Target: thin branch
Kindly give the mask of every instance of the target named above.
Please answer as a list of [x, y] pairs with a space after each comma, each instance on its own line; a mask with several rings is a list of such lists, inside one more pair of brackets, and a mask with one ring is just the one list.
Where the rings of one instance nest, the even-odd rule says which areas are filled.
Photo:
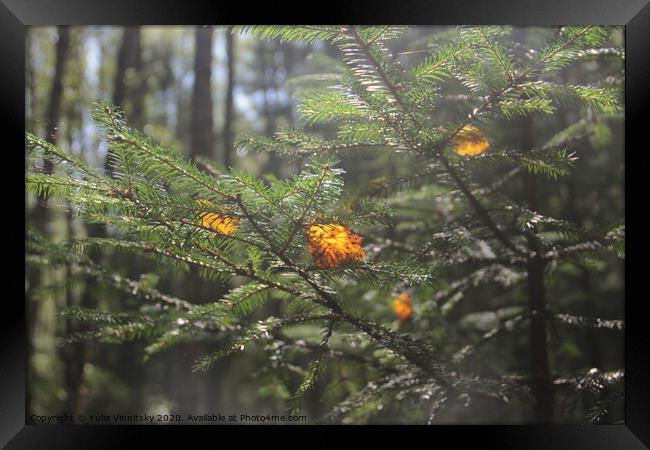
[[292, 241], [299, 228], [301, 227], [304, 219], [308, 213], [325, 178], [329, 170], [329, 166], [324, 166], [322, 173], [317, 182], [299, 219], [295, 222], [293, 227], [285, 243], [279, 251], [278, 256], [282, 257], [285, 253]]

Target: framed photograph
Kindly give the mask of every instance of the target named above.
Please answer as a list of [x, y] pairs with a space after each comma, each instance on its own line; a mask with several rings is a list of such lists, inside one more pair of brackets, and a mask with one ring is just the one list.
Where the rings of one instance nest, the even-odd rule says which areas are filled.
[[421, 433], [463, 444], [477, 438], [493, 448], [649, 448], [648, 341], [640, 294], [631, 295], [630, 272], [643, 270], [641, 227], [634, 228], [635, 245], [628, 248], [631, 211], [639, 211], [645, 189], [633, 189], [629, 181], [643, 176], [645, 108], [649, 93], [650, 5], [644, 0], [622, 2], [424, 2], [376, 3], [373, 7], [325, 5], [319, 13], [290, 18], [271, 5], [253, 12], [202, 2], [61, 2], [2, 0], [2, 115], [7, 143], [7, 198], [17, 198], [24, 213], [25, 252], [24, 295], [6, 295], [0, 379], [0, 442], [8, 448], [120, 448], [178, 435], [178, 443], [224, 430], [310, 434], [320, 428], [360, 432]]

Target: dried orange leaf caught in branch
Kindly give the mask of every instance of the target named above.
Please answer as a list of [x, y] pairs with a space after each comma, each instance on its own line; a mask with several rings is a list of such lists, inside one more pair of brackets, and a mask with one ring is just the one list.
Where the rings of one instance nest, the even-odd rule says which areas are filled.
[[209, 228], [220, 234], [229, 235], [236, 231], [239, 226], [239, 218], [228, 216], [221, 211], [211, 202], [207, 200], [200, 200], [196, 202], [203, 209], [215, 209], [215, 212], [203, 212], [199, 214], [201, 227]]
[[402, 292], [398, 297], [394, 299], [392, 303], [393, 309], [395, 313], [399, 320], [403, 321], [409, 318], [413, 313], [412, 302], [411, 304], [412, 297], [410, 293], [406, 292]]
[[365, 255], [361, 242], [363, 238], [342, 225], [336, 224], [316, 224], [310, 226], [307, 231], [308, 241], [308, 250], [312, 257], [317, 268], [333, 268], [340, 267], [343, 263], [348, 262], [362, 260]]
[[456, 153], [461, 156], [476, 156], [481, 154], [488, 150], [491, 145], [483, 133], [479, 128], [469, 125], [465, 125], [453, 138], [452, 142]]

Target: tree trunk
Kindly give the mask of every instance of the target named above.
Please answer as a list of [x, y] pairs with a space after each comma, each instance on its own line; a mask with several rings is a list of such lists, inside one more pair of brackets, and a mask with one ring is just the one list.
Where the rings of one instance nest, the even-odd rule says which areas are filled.
[[[143, 124], [145, 85], [140, 75], [142, 68], [141, 45], [141, 31], [139, 27], [125, 27], [116, 62], [117, 66], [113, 81], [112, 103], [128, 113], [129, 124], [140, 128]], [[131, 407], [135, 410], [141, 410], [142, 400], [142, 368], [136, 343], [127, 343], [123, 352], [125, 360], [115, 367], [111, 366], [112, 354], [116, 349], [104, 347], [100, 348], [98, 354], [94, 356], [98, 365], [110, 366], [117, 376], [127, 381], [133, 392]], [[79, 414], [83, 398], [83, 366], [91, 356], [88, 346], [84, 343], [78, 343], [76, 351], [80, 359], [79, 364], [68, 371], [69, 384], [68, 405], [70, 414]], [[81, 307], [93, 309], [97, 307], [97, 300], [94, 295], [97, 291], [97, 280], [87, 280], [80, 296]], [[107, 237], [107, 230], [104, 224], [90, 224], [85, 227], [89, 237]], [[106, 265], [108, 257], [97, 250], [90, 250], [88, 254], [99, 265]], [[109, 148], [104, 163], [105, 173], [110, 177], [114, 176]], [[135, 264], [127, 266], [127, 275], [133, 279]], [[88, 327], [82, 324], [78, 330], [83, 331]], [[133, 75], [140, 78], [134, 84]], [[128, 72], [131, 68], [133, 73]]]
[[[275, 88], [275, 64], [269, 63], [268, 59], [273, 60], [273, 56], [276, 50], [274, 43], [270, 42], [263, 41], [259, 42], [256, 50], [257, 56], [262, 63], [260, 78], [261, 78], [261, 86], [263, 93], [262, 113], [264, 120], [264, 135], [270, 137], [276, 130], [276, 112], [273, 110], [269, 95], [269, 91]], [[274, 153], [269, 153], [265, 170], [274, 174], [280, 176], [281, 166], [281, 160], [279, 156]]]
[[[142, 35], [141, 28], [137, 26], [131, 26], [124, 29], [123, 37], [117, 60], [117, 68], [113, 89], [113, 104], [126, 111], [129, 125], [135, 128], [142, 128], [145, 122], [144, 117], [145, 80], [142, 74], [143, 65], [142, 60]], [[114, 354], [110, 356], [121, 361], [114, 370], [116, 374], [128, 384], [132, 393], [130, 406], [133, 410], [142, 411], [144, 400], [143, 396], [144, 376], [145, 367], [141, 364], [141, 342], [127, 342], [116, 358]], [[125, 261], [118, 261], [117, 264], [126, 267], [126, 276], [132, 279], [137, 279], [140, 274], [146, 270], [146, 262], [139, 259], [129, 259]], [[90, 234], [100, 237], [108, 235], [105, 226], [95, 226], [90, 230]], [[82, 300], [83, 306], [88, 307], [95, 303], [87, 292]], [[101, 264], [101, 259], [107, 259], [106, 255], [96, 254], [97, 262]], [[127, 305], [118, 300], [119, 308], [124, 309]], [[91, 280], [86, 288], [91, 288], [96, 283]], [[117, 350], [109, 347], [107, 351], [112, 353]], [[108, 157], [104, 164], [109, 163]]]
[[[532, 390], [535, 401], [535, 420], [539, 422], [553, 422], [553, 398], [552, 383], [549, 366], [547, 343], [545, 287], [544, 274], [543, 248], [534, 228], [527, 233], [527, 240], [530, 253], [527, 263], [527, 280], [530, 318], [529, 329], [529, 337], [532, 377]], [[524, 171], [523, 178], [523, 187], [529, 209], [538, 213], [539, 209], [537, 191], [537, 183], [535, 175]], [[526, 152], [531, 151], [534, 145], [533, 122], [531, 116], [526, 116], [522, 121], [522, 151]]]
[[112, 100], [114, 105], [124, 107], [128, 99], [129, 89], [126, 76], [128, 68], [133, 68], [137, 70], [141, 70], [141, 31], [139, 27], [135, 26], [125, 27], [123, 34], [122, 42], [118, 53], [117, 68], [115, 75], [114, 88]]
[[[126, 27], [124, 31], [121, 45], [118, 54], [117, 63], [117, 67], [114, 80], [114, 87], [112, 99], [112, 104], [126, 110], [129, 91], [129, 87], [127, 83], [127, 77], [128, 69], [132, 68], [139, 71], [142, 65], [141, 56], [141, 32], [139, 27]], [[105, 163], [105, 173], [112, 177], [113, 173], [109, 149]], [[141, 101], [134, 100], [133, 105], [133, 112], [142, 110], [142, 99], [138, 96], [134, 96]]]
[[[46, 116], [46, 123], [45, 140], [54, 145], [57, 143], [60, 117], [63, 94], [63, 83], [70, 42], [70, 35], [69, 28], [65, 26], [57, 27], [58, 37], [55, 49], [56, 55], [55, 70], [50, 92]], [[34, 333], [38, 312], [38, 303], [33, 297], [34, 290], [42, 284], [42, 272], [40, 268], [30, 269], [29, 277], [29, 291], [27, 311], [27, 324], [29, 340], [27, 351], [27, 360], [31, 372], [31, 361], [34, 349], [33, 345]], [[47, 233], [49, 216], [48, 211], [48, 197], [42, 196], [37, 199], [37, 203], [32, 211], [30, 223], [41, 232]], [[53, 163], [48, 157], [43, 160], [43, 171], [49, 174], [53, 173]], [[31, 409], [31, 397], [28, 389], [26, 402], [28, 409]]]
[[192, 100], [192, 113], [190, 131], [191, 136], [190, 157], [195, 158], [199, 156], [214, 157], [213, 107], [211, 89], [211, 82], [212, 45], [213, 31], [211, 27], [196, 29], [196, 38], [194, 72], [195, 76]]
[[[56, 145], [58, 139], [59, 125], [63, 95], [63, 80], [65, 72], [65, 68], [70, 46], [70, 32], [67, 26], [62, 26], [58, 28], [58, 37], [56, 45], [56, 59], [54, 76], [49, 96], [46, 120], [46, 125], [45, 140], [51, 144]], [[39, 207], [36, 208], [34, 218], [36, 222], [42, 225], [46, 225], [47, 219], [47, 198], [41, 197], [39, 200]], [[44, 162], [44, 172], [48, 174], [53, 173], [53, 162], [47, 157]]]
[[144, 104], [146, 92], [146, 78], [143, 74], [142, 45], [142, 35], [140, 27], [135, 27], [132, 38], [130, 38], [129, 44], [131, 47], [131, 53], [133, 57], [132, 64], [136, 77], [130, 96], [132, 105], [129, 116], [130, 122], [133, 127], [140, 129], [144, 127], [145, 123], [145, 117]]
[[[80, 412], [83, 395], [82, 394], [83, 376], [84, 366], [87, 359], [87, 345], [83, 342], [75, 342], [68, 345], [62, 349], [62, 357], [65, 369], [65, 385], [67, 396], [65, 409], [64, 413], [75, 416]], [[66, 284], [65, 307], [72, 307], [75, 303], [71, 283], [72, 267], [68, 263], [65, 268]], [[67, 212], [66, 218], [68, 231], [68, 240], [74, 240], [73, 220], [71, 212]], [[69, 332], [74, 328], [71, 319], [66, 319], [62, 327], [65, 333]], [[92, 307], [87, 300], [88, 296], [88, 286], [82, 295], [82, 307]]]
[[[198, 413], [218, 411], [217, 405], [219, 392], [218, 365], [211, 374], [209, 379], [207, 374], [201, 372], [193, 373], [191, 368], [197, 359], [209, 351], [205, 344], [197, 343], [188, 343], [177, 346], [173, 352], [174, 356], [171, 379], [172, 395], [175, 401], [174, 412], [183, 416], [189, 413]], [[214, 158], [213, 108], [211, 90], [211, 75], [213, 30], [209, 27], [196, 29], [195, 61], [194, 66], [195, 76], [192, 99], [192, 111], [190, 127], [191, 138], [190, 155], [192, 159], [202, 156], [209, 158]], [[192, 269], [182, 283], [182, 296], [195, 303], [203, 303], [217, 300], [223, 291], [223, 286], [215, 286], [201, 278], [196, 270]]]
[[226, 168], [232, 167], [232, 157], [234, 153], [233, 134], [234, 113], [233, 100], [233, 95], [235, 79], [235, 67], [234, 36], [230, 27], [225, 33], [225, 46], [227, 61], [227, 81], [225, 107], [225, 116], [223, 133], [224, 147], [223, 163]]

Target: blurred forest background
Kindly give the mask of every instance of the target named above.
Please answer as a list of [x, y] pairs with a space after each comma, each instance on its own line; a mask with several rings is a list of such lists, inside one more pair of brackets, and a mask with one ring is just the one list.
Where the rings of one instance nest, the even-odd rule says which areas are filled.
[[[286, 126], [305, 128], [297, 113], [296, 93], [305, 86], [299, 82], [303, 75], [343, 70], [337, 48], [323, 41], [304, 44], [266, 40], [213, 27], [82, 27], [31, 27], [27, 35], [26, 129], [99, 168], [106, 167], [106, 148], [90, 116], [95, 101], [105, 99], [125, 109], [130, 125], [194, 158], [206, 157], [224, 165], [285, 177], [297, 171], [300, 162], [275, 155], [235, 149], [236, 137], [246, 134], [272, 135]], [[61, 269], [28, 268], [29, 412], [37, 414], [134, 413], [284, 413], [291, 394], [286, 385], [299, 383], [300, 375], [294, 381], [279, 380], [264, 356], [254, 351], [233, 355], [208, 372], [192, 372], [193, 361], [206, 352], [207, 344], [183, 343], [142, 363], [144, 343], [133, 341], [115, 346], [85, 342], [62, 346], [57, 343], [75, 325], [59, 313], [73, 305], [134, 312], [140, 307], [134, 299], [87, 280], [68, 289], [66, 281], [72, 274]], [[599, 124], [594, 135], [577, 143], [579, 156], [574, 172], [556, 182], [540, 186], [541, 210], [586, 227], [622, 221], [624, 214], [622, 120]], [[565, 277], [548, 285], [549, 307], [587, 317], [623, 318], [623, 260], [585, 259], [583, 267], [565, 267]], [[550, 327], [551, 367], [559, 374], [597, 367], [603, 371], [623, 368], [623, 333], [619, 330], [554, 326]], [[159, 277], [151, 260], [117, 254], [94, 256], [108, 259], [123, 275], [156, 285], [161, 290], [196, 303], [219, 297], [213, 286], [191, 273]], [[463, 303], [453, 312], [456, 322], [478, 336], [502, 318], [490, 310], [496, 305], [516, 307], [524, 288], [487, 285], [466, 291]], [[27, 222], [57, 240], [108, 233], [104, 227], [89, 227], [62, 210], [45, 209], [31, 197], [27, 199]], [[364, 187], [383, 176], [400, 174], [399, 161], [383, 154], [369, 159], [353, 155], [342, 156], [348, 190]], [[388, 44], [408, 65], [452, 27], [415, 27]], [[528, 364], [526, 332], [519, 338], [497, 336], [488, 344], [502, 355], [496, 366], [525, 370]], [[561, 74], [568, 83], [602, 78], [603, 74], [620, 74], [623, 66], [620, 57], [567, 67]], [[340, 366], [336, 388], [353, 392], [367, 383], [365, 373]], [[325, 411], [327, 381], [316, 386], [305, 409], [314, 417]], [[463, 421], [518, 422], [522, 417], [487, 411], [484, 417], [457, 417]], [[568, 107], [545, 119], [556, 125], [572, 123], [575, 113]], [[368, 420], [410, 422], [408, 411], [391, 411]], [[397, 321], [387, 300], [376, 306], [387, 322]], [[322, 124], [306, 127], [326, 138], [335, 135], [335, 129]], [[400, 212], [414, 220], [427, 214], [413, 205]], [[623, 48], [623, 30], [617, 30], [613, 38], [618, 47]], [[621, 411], [611, 411], [611, 422], [621, 418]], [[532, 28], [524, 31], [532, 35], [546, 31]], [[271, 310], [279, 306], [271, 302], [264, 307]]]

